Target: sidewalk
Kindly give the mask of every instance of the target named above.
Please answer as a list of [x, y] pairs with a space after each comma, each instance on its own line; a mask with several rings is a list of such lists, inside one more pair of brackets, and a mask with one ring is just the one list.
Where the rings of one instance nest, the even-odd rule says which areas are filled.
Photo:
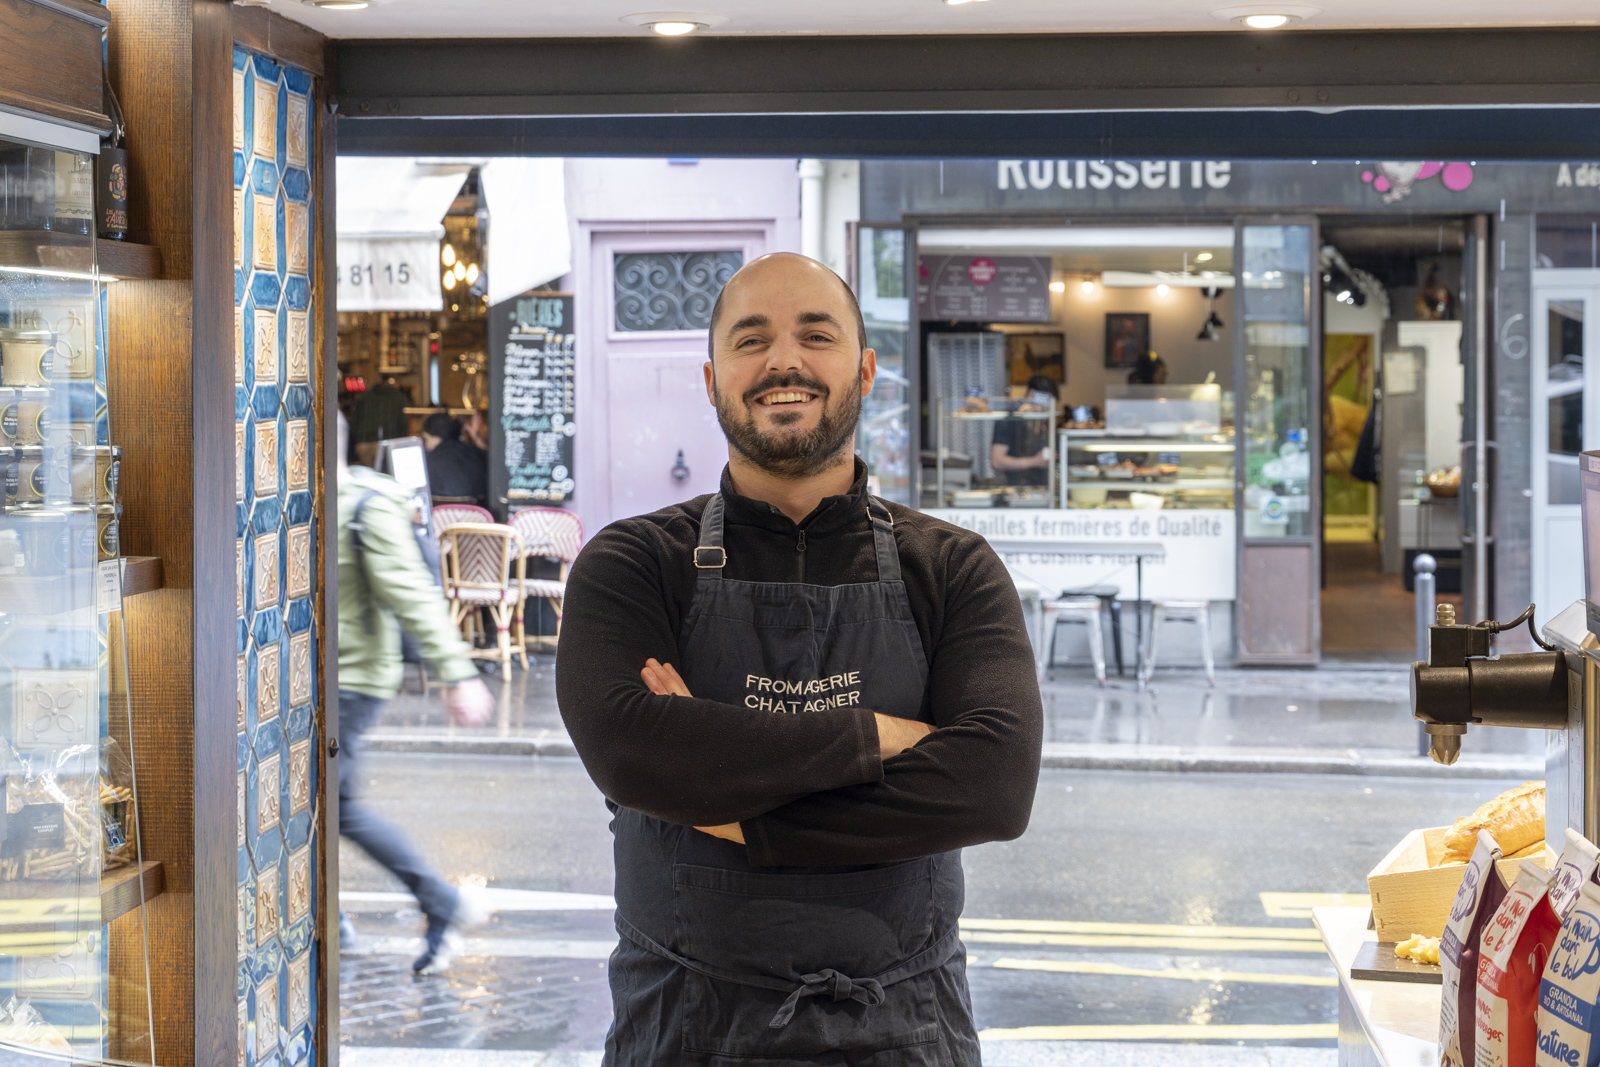
[[[1089, 671], [1054, 668], [1042, 689], [1045, 714], [1044, 767], [1109, 770], [1326, 774], [1453, 778], [1531, 778], [1543, 776], [1545, 743], [1543, 731], [1479, 728], [1466, 735], [1459, 762], [1446, 768], [1416, 754], [1418, 728], [1409, 709], [1409, 665], [1344, 662], [1307, 670], [1218, 669], [1215, 689], [1197, 668], [1162, 669], [1145, 692], [1137, 691], [1130, 676], [1098, 687]], [[541, 655], [528, 673], [514, 669], [505, 681], [486, 675], [500, 702], [494, 726], [468, 730], [449, 723], [438, 697], [404, 693], [388, 706], [366, 739], [374, 751], [565, 757], [576, 755], [556, 707], [552, 657]]]

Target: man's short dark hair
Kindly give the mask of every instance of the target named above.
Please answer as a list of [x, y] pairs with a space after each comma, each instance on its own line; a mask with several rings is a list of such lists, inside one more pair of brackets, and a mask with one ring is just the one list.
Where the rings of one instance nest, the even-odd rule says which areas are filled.
[[[856, 295], [846, 283], [836, 273], [829, 269], [829, 273], [833, 275], [846, 295], [849, 306], [853, 314], [858, 336], [858, 352], [866, 348], [865, 329], [864, 318]], [[715, 345], [715, 336], [722, 312], [723, 296], [726, 290], [725, 286], [719, 292], [711, 312], [708, 334], [708, 358], [714, 359]]]
[[1043, 392], [1059, 399], [1059, 385], [1052, 377], [1042, 375], [1035, 375], [1028, 380], [1027, 387], [1030, 391]]
[[443, 412], [435, 412], [427, 417], [422, 426], [422, 431], [431, 436], [443, 439], [456, 439], [460, 433], [460, 423], [452, 416]]

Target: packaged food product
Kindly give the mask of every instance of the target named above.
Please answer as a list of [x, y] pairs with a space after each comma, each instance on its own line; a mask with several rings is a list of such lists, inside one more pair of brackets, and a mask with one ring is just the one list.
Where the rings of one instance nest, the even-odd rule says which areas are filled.
[[1580, 885], [1577, 899], [1565, 919], [1540, 982], [1539, 1002], [1536, 1017], [1538, 1036], [1536, 1059], [1537, 1067], [1595, 1067], [1600, 1061], [1600, 1040], [1596, 1040], [1597, 1003], [1600, 999], [1600, 886], [1588, 881]]
[[1600, 849], [1571, 827], [1565, 830], [1565, 842], [1559, 860], [1552, 873], [1549, 891], [1550, 904], [1558, 917], [1564, 920], [1577, 898], [1580, 887], [1591, 879], [1600, 860]]
[[1534, 1067], [1536, 1061], [1538, 996], [1540, 983], [1561, 923], [1547, 899], [1551, 873], [1532, 861], [1522, 861], [1516, 881], [1487, 925], [1481, 938], [1476, 1011], [1475, 1067]]
[[1445, 1067], [1474, 1067], [1477, 985], [1476, 976], [1482, 930], [1504, 899], [1506, 889], [1495, 867], [1502, 854], [1491, 835], [1480, 831], [1475, 849], [1470, 859], [1450, 912], [1440, 944], [1440, 961], [1443, 985], [1440, 1024], [1441, 1064]]

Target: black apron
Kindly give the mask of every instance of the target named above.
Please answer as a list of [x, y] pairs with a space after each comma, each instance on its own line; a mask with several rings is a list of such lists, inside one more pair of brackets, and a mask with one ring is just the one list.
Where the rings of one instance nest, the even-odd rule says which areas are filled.
[[[755, 868], [741, 845], [614, 806], [618, 948], [609, 961], [615, 1016], [606, 1044], [606, 1067], [712, 1066], [758, 1061], [764, 1067], [790, 1064], [889, 1067], [971, 1067], [981, 1062], [956, 924], [965, 898], [959, 851], [866, 868]], [[751, 714], [806, 713], [830, 706], [858, 706], [902, 718], [920, 719], [929, 669], [903, 584], [890, 513], [871, 497], [863, 518], [873, 526], [878, 581], [840, 586], [735, 581], [722, 577], [724, 498], [715, 494], [706, 505], [695, 562], [700, 574], [681, 638], [681, 674], [694, 696], [747, 707]]]

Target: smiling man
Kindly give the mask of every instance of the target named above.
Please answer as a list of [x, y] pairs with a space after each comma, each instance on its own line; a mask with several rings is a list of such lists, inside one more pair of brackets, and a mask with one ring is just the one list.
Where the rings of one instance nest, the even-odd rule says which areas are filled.
[[606, 527], [581, 554], [570, 574], [556, 678], [561, 711], [575, 745], [614, 813], [618, 944], [608, 970], [616, 1010], [604, 1061], [613, 1066], [796, 1064], [968, 1067], [981, 1061], [956, 924], [963, 905], [962, 846], [1017, 837], [1026, 827], [1038, 774], [1042, 710], [1016, 589], [982, 538], [866, 493], [867, 470], [852, 449], [863, 396], [871, 392], [877, 367], [854, 296], [829, 269], [796, 254], [772, 254], [746, 265], [725, 287], [712, 314], [706, 388], [730, 447], [719, 493]]

